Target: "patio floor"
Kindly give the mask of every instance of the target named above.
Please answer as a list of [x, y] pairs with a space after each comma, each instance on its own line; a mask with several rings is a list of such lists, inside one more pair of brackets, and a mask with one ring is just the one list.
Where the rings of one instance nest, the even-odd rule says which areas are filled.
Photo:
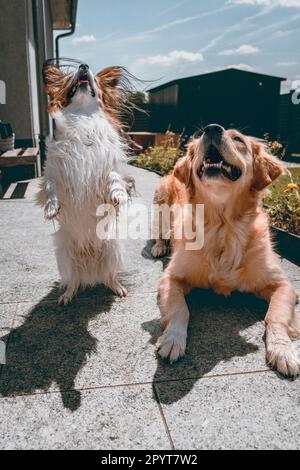
[[[251, 296], [237, 294], [226, 300], [209, 292], [194, 292], [188, 300], [192, 314], [187, 354], [183, 360], [171, 366], [157, 358], [155, 344], [161, 333], [156, 295], [156, 288], [163, 269], [163, 262], [152, 259], [143, 240], [126, 242], [127, 271], [122, 277], [130, 292], [127, 300], [118, 299], [102, 287], [84, 292], [68, 307], [57, 307], [57, 299], [60, 293], [57, 284], [58, 276], [51, 236], [54, 230], [52, 223], [44, 223], [42, 212], [32, 201], [36, 188], [35, 180], [25, 189], [23, 199], [0, 200], [1, 233], [0, 308], [0, 337], [7, 345], [7, 364], [0, 370], [0, 449], [7, 449], [233, 449], [300, 449], [299, 381], [284, 380], [266, 367], [263, 340], [264, 328], [262, 323], [266, 309], [265, 303]], [[158, 176], [132, 167], [140, 197], [150, 205]], [[287, 261], [281, 260], [292, 280], [300, 291], [300, 268]], [[12, 194], [19, 195], [16, 187]]]

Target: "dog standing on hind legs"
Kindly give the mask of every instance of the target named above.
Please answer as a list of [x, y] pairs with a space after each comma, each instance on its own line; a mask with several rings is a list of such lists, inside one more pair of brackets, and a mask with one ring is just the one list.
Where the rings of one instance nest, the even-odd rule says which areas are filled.
[[[58, 302], [66, 305], [71, 302], [80, 287], [94, 286], [101, 283], [110, 288], [113, 292], [122, 297], [127, 295], [127, 291], [118, 280], [118, 274], [123, 268], [122, 249], [118, 239], [100, 239], [97, 235], [97, 210], [99, 206], [109, 204], [116, 208], [126, 205], [133, 181], [126, 175], [126, 160], [127, 145], [122, 137], [122, 130], [118, 117], [124, 111], [128, 81], [122, 78], [125, 71], [119, 67], [110, 67], [94, 76], [87, 65], [81, 64], [74, 74], [65, 74], [58, 68], [47, 63], [44, 68], [44, 79], [47, 93], [50, 99], [49, 110], [56, 124], [55, 138], [47, 141], [47, 158], [42, 186], [37, 198], [44, 211], [46, 220], [57, 220], [60, 228], [55, 235], [56, 255], [62, 284], [67, 289]], [[109, 223], [116, 223], [113, 219]]]
[[[178, 162], [172, 174], [162, 179], [155, 196], [155, 203], [159, 205], [178, 206], [203, 204], [205, 208], [204, 225], [204, 247], [191, 252], [186, 247], [189, 239], [174, 239], [171, 261], [161, 281], [159, 291], [164, 334], [159, 341], [159, 354], [173, 363], [185, 354], [188, 327], [190, 315], [185, 297], [193, 288], [212, 288], [217, 294], [229, 295], [234, 291], [253, 293], [269, 302], [269, 308], [265, 319], [266, 331], [266, 356], [268, 364], [285, 376], [296, 377], [300, 372], [300, 357], [292, 341], [300, 337], [300, 323], [295, 311], [298, 295], [282, 269], [280, 261], [273, 250], [270, 234], [268, 217], [261, 208], [265, 189], [283, 173], [283, 167], [281, 162], [268, 154], [266, 149], [261, 143], [234, 130], [226, 130], [218, 125], [210, 125], [205, 129], [202, 138], [192, 140], [186, 156]], [[168, 247], [162, 229], [151, 251], [154, 257], [165, 256]]]

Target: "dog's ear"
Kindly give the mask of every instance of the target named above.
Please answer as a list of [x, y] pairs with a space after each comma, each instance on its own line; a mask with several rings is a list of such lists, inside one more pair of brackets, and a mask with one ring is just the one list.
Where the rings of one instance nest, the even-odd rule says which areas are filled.
[[100, 98], [102, 105], [104, 109], [108, 114], [114, 125], [119, 128], [121, 127], [120, 118], [123, 114], [124, 109], [125, 111], [124, 95], [121, 84], [122, 74], [122, 69], [117, 66], [113, 66], [105, 69], [101, 72], [96, 75], [96, 79], [98, 86], [100, 90]]
[[280, 176], [284, 172], [284, 168], [282, 163], [276, 158], [268, 153], [264, 145], [256, 141], [252, 141], [253, 155], [253, 177], [252, 188], [255, 190], [260, 191], [264, 189], [268, 186]]
[[118, 66], [113, 66], [104, 69], [96, 75], [96, 78], [100, 85], [102, 89], [103, 90], [104, 90], [108, 88], [113, 89], [117, 87], [120, 81], [121, 77], [121, 68]]
[[187, 187], [191, 186], [192, 182], [192, 163], [194, 158], [195, 152], [195, 147], [193, 141], [190, 145], [189, 143], [188, 150], [186, 156], [179, 160], [176, 165], [174, 169], [174, 175], [180, 182], [184, 183]]
[[50, 97], [52, 100], [56, 95], [56, 94], [60, 92], [66, 81], [66, 76], [57, 68], [53, 66], [45, 65], [43, 68], [43, 76], [46, 92]]

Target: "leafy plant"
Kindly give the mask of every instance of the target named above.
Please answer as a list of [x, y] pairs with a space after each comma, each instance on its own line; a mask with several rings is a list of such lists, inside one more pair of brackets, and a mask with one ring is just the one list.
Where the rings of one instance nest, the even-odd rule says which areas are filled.
[[[299, 191], [300, 185], [300, 168], [294, 168], [290, 170], [286, 169], [286, 174], [281, 177], [271, 188], [271, 194], [265, 198], [266, 209], [274, 226], [294, 234], [300, 235], [300, 195]], [[286, 157], [286, 151], [280, 142], [276, 141], [271, 142], [267, 133], [265, 139], [266, 144], [271, 154], [282, 160]]]
[[184, 139], [183, 133], [178, 136], [174, 133], [170, 131], [167, 131], [164, 138], [160, 144], [150, 148], [144, 153], [139, 155], [136, 161], [135, 160], [135, 165], [141, 167], [149, 169], [154, 170], [163, 175], [170, 173], [174, 167], [179, 158], [183, 156], [182, 146]]
[[270, 153], [275, 156], [279, 158], [280, 160], [284, 160], [284, 159], [286, 155], [286, 150], [283, 146], [279, 141], [271, 141], [268, 133], [267, 132], [264, 136], [264, 140]]
[[266, 209], [274, 226], [275, 226], [289, 232], [300, 236], [300, 195], [299, 191], [300, 185], [300, 168], [287, 170], [287, 174], [283, 176], [275, 183], [271, 189], [271, 195], [265, 198]]

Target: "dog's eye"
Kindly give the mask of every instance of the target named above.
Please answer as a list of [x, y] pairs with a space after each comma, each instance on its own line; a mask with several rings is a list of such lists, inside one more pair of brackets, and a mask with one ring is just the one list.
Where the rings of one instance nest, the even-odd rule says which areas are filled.
[[236, 136], [236, 138], [235, 136], [233, 140], [236, 142], [243, 143], [244, 143], [240, 137]]

